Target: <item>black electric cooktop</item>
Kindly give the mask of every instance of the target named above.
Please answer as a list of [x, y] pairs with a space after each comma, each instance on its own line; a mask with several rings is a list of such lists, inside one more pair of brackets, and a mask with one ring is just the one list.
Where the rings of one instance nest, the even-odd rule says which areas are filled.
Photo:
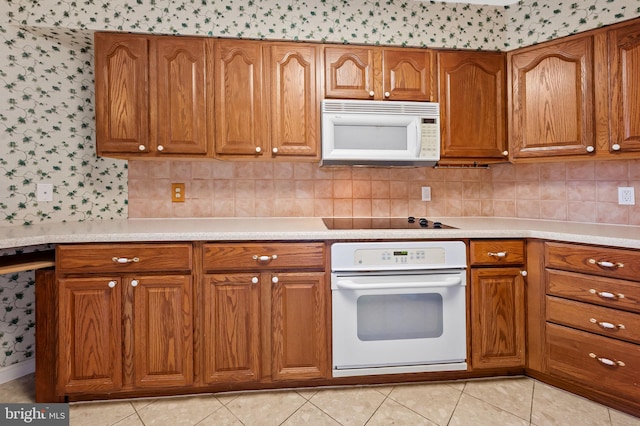
[[362, 229], [456, 229], [440, 222], [418, 217], [408, 216], [410, 217], [378, 218], [365, 217], [343, 218], [322, 218], [323, 222], [328, 229], [337, 230]]

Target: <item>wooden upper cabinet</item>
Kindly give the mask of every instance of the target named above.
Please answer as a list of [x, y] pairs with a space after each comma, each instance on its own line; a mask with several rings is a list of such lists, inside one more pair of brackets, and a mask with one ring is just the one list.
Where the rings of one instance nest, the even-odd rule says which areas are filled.
[[319, 156], [320, 126], [320, 115], [319, 108], [321, 88], [320, 72], [319, 65], [321, 47], [313, 45], [303, 45], [299, 43], [267, 44], [265, 51], [265, 65], [267, 72], [270, 95], [270, 121], [271, 129], [270, 147], [272, 156], [304, 156], [315, 157]]
[[427, 101], [434, 100], [435, 73], [433, 67], [432, 52], [427, 49], [362, 47], [326, 46], [324, 50], [325, 80], [325, 97], [332, 98], [380, 100]]
[[610, 149], [615, 152], [634, 151], [640, 151], [640, 23], [636, 22], [608, 32], [609, 75], [609, 114], [610, 136]]
[[208, 96], [207, 85], [207, 46], [206, 39], [174, 37], [156, 38], [155, 49], [156, 66], [150, 68], [152, 81], [156, 81], [155, 90], [150, 91], [157, 107], [157, 127], [151, 127], [158, 132], [153, 139], [157, 141], [156, 149], [164, 153], [179, 154], [206, 154], [208, 150], [207, 126], [213, 123], [207, 113], [209, 104], [214, 101]]
[[595, 151], [593, 45], [593, 37], [589, 35], [574, 38], [568, 41], [545, 43], [544, 45], [521, 49], [508, 53], [511, 89], [509, 95], [509, 128], [513, 159], [588, 154]]
[[211, 105], [212, 93], [208, 84], [211, 74], [207, 61], [211, 41], [201, 38], [162, 36], [145, 36], [111, 33], [95, 33], [96, 126], [98, 155], [121, 157], [179, 155], [200, 156], [208, 154], [213, 112]]
[[113, 153], [137, 153], [148, 150], [149, 142], [149, 101], [148, 80], [149, 40], [145, 37], [139, 37], [128, 34], [95, 33], [95, 82], [97, 155]]
[[216, 120], [215, 143], [216, 154], [224, 156], [245, 155], [250, 154], [258, 157], [262, 155], [266, 147], [266, 126], [267, 120], [265, 104], [262, 98], [263, 69], [262, 65], [261, 44], [254, 41], [230, 40], [221, 40], [215, 42], [214, 55], [214, 62], [216, 79], [215, 100]]
[[482, 160], [490, 162], [507, 161], [506, 112], [506, 55], [501, 53], [460, 51], [438, 52], [439, 97], [441, 120], [441, 155], [443, 164], [451, 160], [471, 161]]

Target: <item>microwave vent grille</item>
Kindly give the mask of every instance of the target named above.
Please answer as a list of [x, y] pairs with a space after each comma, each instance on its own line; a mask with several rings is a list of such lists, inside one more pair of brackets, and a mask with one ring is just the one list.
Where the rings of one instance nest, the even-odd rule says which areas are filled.
[[325, 113], [381, 114], [394, 114], [426, 116], [439, 116], [439, 104], [432, 102], [403, 102], [381, 101], [326, 100], [322, 102], [322, 112]]

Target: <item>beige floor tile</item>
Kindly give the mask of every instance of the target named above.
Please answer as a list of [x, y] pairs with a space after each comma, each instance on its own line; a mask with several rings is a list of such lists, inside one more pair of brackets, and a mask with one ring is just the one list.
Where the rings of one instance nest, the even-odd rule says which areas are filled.
[[136, 411], [130, 401], [117, 401], [113, 402], [100, 402], [74, 403], [70, 404], [70, 410], [69, 414], [71, 426], [79, 426], [92, 425], [90, 426], [112, 425], [136, 413]]
[[297, 390], [297, 393], [307, 400], [310, 400], [318, 391], [318, 389], [299, 389], [301, 390]]
[[222, 406], [207, 417], [203, 420], [196, 425], [198, 426], [242, 426], [243, 424], [226, 406]]
[[619, 411], [611, 409], [609, 409], [609, 412], [612, 426], [640, 426], [640, 418], [635, 417]]
[[316, 426], [340, 426], [340, 424], [335, 420], [311, 403], [307, 402], [298, 410], [285, 421], [282, 425], [285, 426], [309, 425]]
[[249, 425], [279, 425], [301, 407], [307, 401], [295, 391], [280, 391], [278, 392], [258, 392], [242, 394], [225, 406], [244, 424]]
[[142, 409], [150, 404], [151, 404], [158, 400], [155, 398], [139, 398], [137, 399], [131, 399], [130, 401], [135, 409], [137, 410], [141, 410]]
[[452, 414], [459, 399], [461, 394], [461, 390], [446, 383], [438, 383], [434, 384], [413, 384], [397, 386], [388, 397], [416, 412], [431, 421], [440, 425], [446, 425]]
[[387, 398], [366, 424], [368, 426], [385, 426], [396, 425], [400, 426], [413, 425], [417, 425], [436, 426], [436, 423], [431, 422], [417, 413], [389, 398]]
[[193, 396], [158, 399], [137, 411], [145, 426], [158, 425], [162, 426], [167, 425], [193, 425], [201, 421], [218, 409], [223, 406], [213, 395], [209, 394], [204, 396]]
[[355, 425], [364, 425], [386, 398], [383, 394], [372, 387], [356, 387], [354, 388], [343, 388], [328, 390], [321, 390], [311, 398], [310, 402], [326, 413], [342, 425], [346, 426]]
[[35, 402], [35, 374], [30, 374], [0, 385], [0, 401], [7, 403], [31, 403]]
[[467, 426], [471, 425], [476, 426], [528, 426], [529, 422], [514, 415], [506, 411], [500, 409], [486, 402], [480, 400], [474, 397], [463, 393], [448, 425], [451, 426]]
[[568, 426], [566, 425], [595, 426], [610, 425], [609, 411], [606, 407], [570, 393], [545, 384], [540, 382], [535, 382], [534, 389], [531, 423], [538, 426], [557, 425]]
[[131, 415], [120, 421], [114, 424], [113, 426], [144, 426], [144, 425], [137, 413]]
[[464, 393], [475, 397], [496, 407], [506, 411], [528, 421], [530, 421], [532, 400], [533, 394], [534, 380], [524, 377], [512, 378], [485, 380], [475, 380], [467, 382], [464, 389]]

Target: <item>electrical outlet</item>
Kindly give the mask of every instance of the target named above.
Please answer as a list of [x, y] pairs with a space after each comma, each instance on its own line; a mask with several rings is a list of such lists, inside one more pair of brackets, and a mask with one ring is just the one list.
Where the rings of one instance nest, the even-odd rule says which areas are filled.
[[43, 202], [53, 202], [53, 184], [48, 184], [40, 183], [36, 185], [36, 200]]
[[618, 187], [618, 205], [635, 205], [634, 187]]
[[184, 202], [186, 194], [185, 193], [185, 184], [183, 183], [172, 183], [172, 202]]
[[431, 188], [427, 186], [423, 186], [425, 187], [422, 187], [422, 201], [430, 201], [431, 199]]

